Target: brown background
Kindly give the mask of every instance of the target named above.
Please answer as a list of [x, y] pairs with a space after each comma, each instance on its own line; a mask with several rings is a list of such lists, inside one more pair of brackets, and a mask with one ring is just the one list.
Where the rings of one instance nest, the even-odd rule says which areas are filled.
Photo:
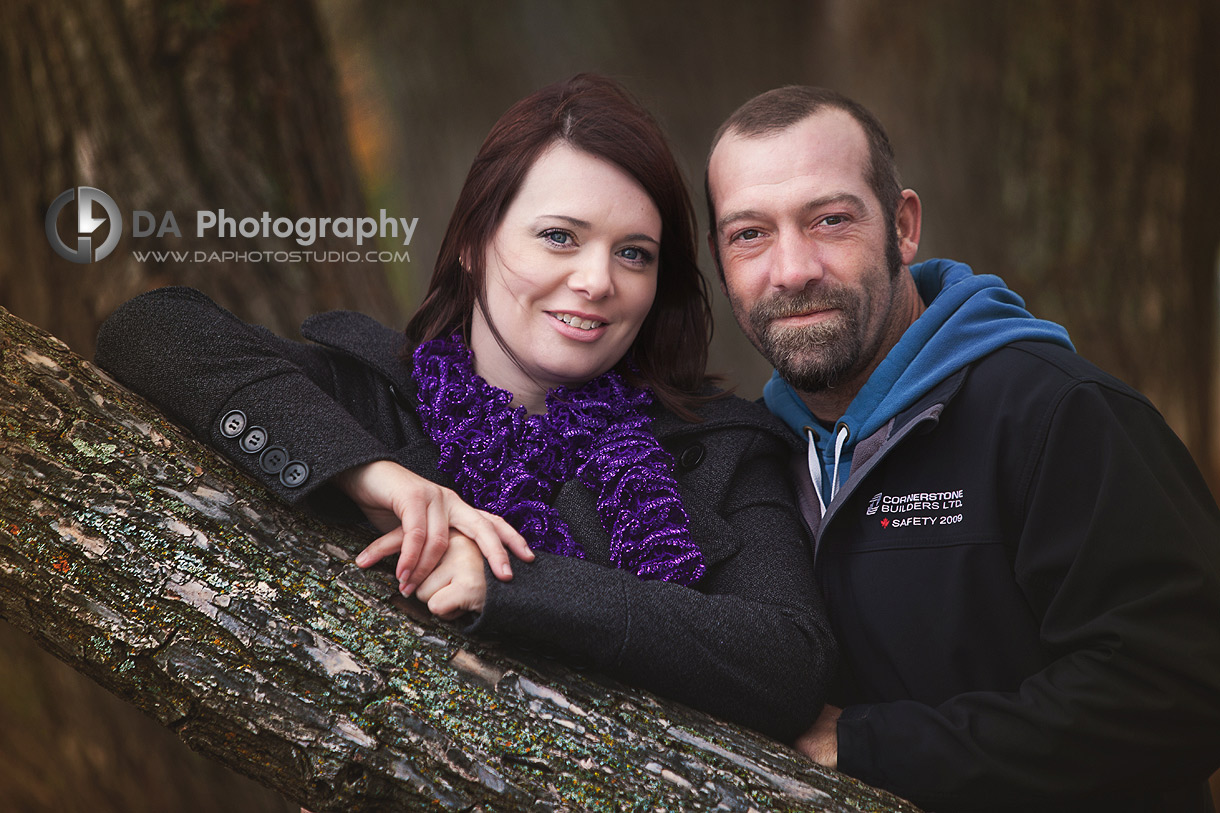
[[[0, 305], [52, 331], [89, 356], [97, 324], [119, 303], [150, 286], [178, 283], [198, 286], [244, 317], [289, 334], [310, 311], [351, 307], [400, 325], [417, 300], [469, 161], [489, 127], [510, 103], [543, 84], [589, 69], [619, 77], [656, 113], [674, 140], [701, 209], [702, 161], [712, 129], [755, 92], [788, 82], [830, 85], [855, 96], [876, 112], [892, 133], [906, 184], [921, 192], [926, 214], [921, 258], [948, 256], [1004, 277], [1038, 315], [1065, 323], [1082, 353], [1148, 394], [1180, 433], [1215, 487], [1220, 481], [1220, 397], [1217, 271], [1220, 246], [1220, 111], [1213, 86], [1220, 73], [1220, 6], [1213, 0], [1169, 0], [1154, 6], [1103, 2], [827, 0], [823, 2], [520, 2], [353, 0], [90, 1], [3, 0], [0, 11]], [[36, 650], [24, 636], [0, 624], [0, 799], [12, 811], [279, 810], [290, 806], [175, 745], [173, 737]], [[296, 248], [290, 240], [195, 238], [193, 212], [219, 209], [242, 216], [356, 216], [379, 210], [420, 219], [407, 264], [137, 263], [131, 250], [264, 250]], [[93, 185], [112, 194], [122, 210], [175, 211], [183, 238], [124, 238], [112, 256], [94, 265], [73, 265], [50, 252], [42, 223], [48, 205], [64, 188]], [[712, 364], [752, 398], [767, 374], [720, 301]], [[313, 248], [349, 248], [342, 240]]]

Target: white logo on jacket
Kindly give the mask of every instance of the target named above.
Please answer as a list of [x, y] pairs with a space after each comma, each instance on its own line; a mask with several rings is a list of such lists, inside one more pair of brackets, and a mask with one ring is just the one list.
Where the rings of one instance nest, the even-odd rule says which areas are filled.
[[871, 498], [865, 512], [866, 516], [884, 515], [880, 522], [882, 528], [898, 528], [912, 526], [957, 524], [964, 519], [964, 489], [942, 491], [916, 492], [899, 495], [888, 495], [881, 491]]

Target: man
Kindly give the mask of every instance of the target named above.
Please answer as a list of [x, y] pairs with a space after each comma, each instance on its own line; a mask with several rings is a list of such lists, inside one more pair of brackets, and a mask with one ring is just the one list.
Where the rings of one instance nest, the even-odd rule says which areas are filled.
[[1185, 449], [1145, 398], [1075, 355], [1062, 327], [1033, 318], [999, 279], [941, 259], [914, 265], [922, 211], [916, 193], [900, 188], [887, 136], [868, 110], [831, 91], [793, 87], [762, 94], [734, 113], [715, 137], [707, 169], [711, 249], [742, 330], [777, 370], [763, 392], [766, 404], [809, 444], [800, 466], [804, 513], [814, 536], [817, 573], [842, 647], [844, 672], [836, 701], [797, 745], [811, 758], [934, 809], [1211, 811], [1204, 779], [1220, 764], [1220, 511]]

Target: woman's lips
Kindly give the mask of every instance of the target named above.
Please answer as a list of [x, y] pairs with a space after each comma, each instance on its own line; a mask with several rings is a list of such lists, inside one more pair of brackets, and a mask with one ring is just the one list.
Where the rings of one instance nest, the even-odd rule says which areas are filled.
[[595, 329], [607, 323], [608, 320], [595, 316], [588, 315], [575, 312], [549, 312], [552, 316], [568, 325], [585, 330]]
[[606, 332], [608, 321], [596, 315], [565, 311], [553, 311], [547, 312], [557, 330], [566, 337], [585, 342], [592, 341], [598, 338]]

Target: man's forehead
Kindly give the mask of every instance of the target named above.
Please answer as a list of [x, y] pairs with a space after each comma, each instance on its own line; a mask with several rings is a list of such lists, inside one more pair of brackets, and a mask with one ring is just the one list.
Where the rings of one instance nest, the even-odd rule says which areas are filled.
[[868, 145], [864, 130], [848, 112], [837, 109], [827, 109], [818, 112], [781, 131], [759, 135], [746, 135], [736, 132], [727, 132], [714, 149], [708, 165], [709, 186], [719, 208], [721, 198], [749, 188], [762, 190], [768, 186], [783, 186], [795, 182], [816, 183], [821, 179], [842, 181], [853, 178], [864, 184], [868, 155]]

